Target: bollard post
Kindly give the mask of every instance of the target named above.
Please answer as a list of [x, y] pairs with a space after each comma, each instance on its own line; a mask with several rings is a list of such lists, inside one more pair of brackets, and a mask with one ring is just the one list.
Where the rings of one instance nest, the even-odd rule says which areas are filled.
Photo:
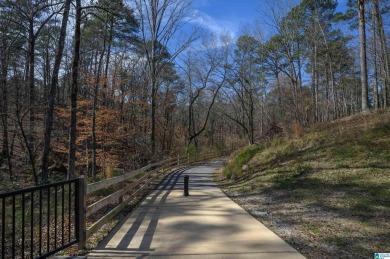
[[184, 196], [189, 196], [189, 177], [190, 176], [186, 175], [184, 177]]

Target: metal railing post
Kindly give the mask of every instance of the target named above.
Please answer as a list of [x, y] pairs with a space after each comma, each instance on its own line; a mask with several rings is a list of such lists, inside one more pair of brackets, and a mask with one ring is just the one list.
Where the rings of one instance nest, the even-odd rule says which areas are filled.
[[78, 249], [81, 250], [85, 248], [86, 236], [86, 214], [85, 187], [86, 187], [84, 174], [78, 177], [77, 196], [77, 205], [76, 212], [77, 222], [76, 231], [78, 242]]

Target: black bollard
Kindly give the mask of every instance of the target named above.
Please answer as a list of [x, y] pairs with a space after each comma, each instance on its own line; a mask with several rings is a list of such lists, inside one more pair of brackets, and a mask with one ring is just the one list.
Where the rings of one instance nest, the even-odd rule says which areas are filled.
[[190, 176], [186, 175], [184, 177], [184, 196], [189, 196], [189, 177]]

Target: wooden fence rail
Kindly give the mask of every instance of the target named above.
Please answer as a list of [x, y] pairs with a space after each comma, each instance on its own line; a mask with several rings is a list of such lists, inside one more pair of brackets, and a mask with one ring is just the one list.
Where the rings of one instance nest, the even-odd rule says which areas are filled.
[[[208, 160], [226, 155], [230, 153], [227, 149], [222, 151], [216, 151], [205, 153], [201, 155], [197, 154], [193, 156], [186, 155], [174, 157], [158, 162], [150, 164], [146, 166], [136, 170], [108, 179], [86, 185], [84, 180], [84, 196], [79, 203], [82, 218], [80, 228], [84, 230], [80, 235], [79, 248], [84, 248], [86, 240], [99, 230], [100, 228], [115, 216], [129, 203], [136, 198], [137, 194], [149, 187], [150, 184], [160, 175], [159, 173], [163, 171], [167, 171], [175, 167], [182, 167], [191, 165], [199, 162]], [[98, 191], [112, 187], [120, 185], [115, 191], [86, 207], [86, 197]], [[118, 203], [115, 208], [112, 209], [106, 214], [86, 229], [86, 218], [90, 216], [109, 205], [117, 202]]]
[[[108, 179], [88, 184], [84, 176], [74, 179], [0, 194], [0, 258], [45, 258], [77, 243], [80, 249], [84, 249], [86, 241], [103, 226], [125, 208], [129, 204], [139, 201], [152, 184], [158, 184], [160, 177], [164, 176], [175, 168], [185, 167], [200, 162], [209, 160], [229, 154], [229, 150], [224, 150], [199, 154], [178, 156], [154, 163], [133, 171]], [[87, 199], [94, 201], [87, 205]], [[87, 217], [89, 221], [87, 227]]]

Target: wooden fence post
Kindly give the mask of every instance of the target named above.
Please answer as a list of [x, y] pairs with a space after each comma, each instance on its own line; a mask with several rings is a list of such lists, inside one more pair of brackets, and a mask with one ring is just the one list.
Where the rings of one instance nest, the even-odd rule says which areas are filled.
[[79, 240], [78, 245], [78, 249], [81, 250], [85, 248], [86, 236], [86, 203], [85, 190], [86, 186], [84, 174], [78, 177], [77, 195], [76, 200], [77, 198], [76, 216], [77, 220], [76, 232], [78, 240]]
[[[123, 191], [126, 186], [123, 180], [120, 184], [120, 187]], [[118, 202], [120, 205], [123, 201], [123, 196], [120, 196], [118, 200]], [[124, 169], [120, 169], [120, 171], [119, 175], [124, 175]]]

